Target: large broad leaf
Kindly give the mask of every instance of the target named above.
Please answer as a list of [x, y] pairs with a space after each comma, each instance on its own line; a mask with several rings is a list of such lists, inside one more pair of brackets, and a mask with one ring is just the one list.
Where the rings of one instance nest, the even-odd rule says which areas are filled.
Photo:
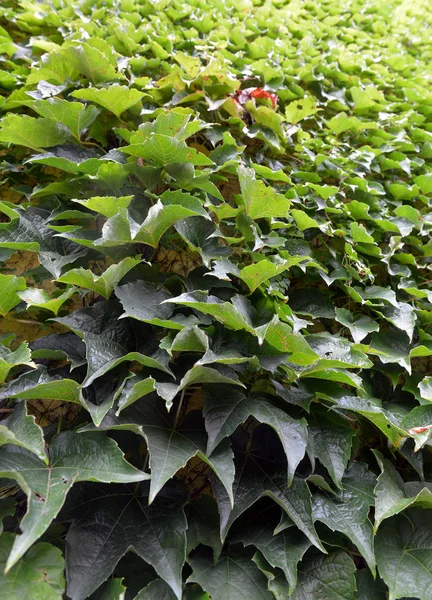
[[308, 419], [309, 431], [312, 437], [313, 451], [315, 455], [327, 469], [332, 479], [337, 487], [342, 488], [341, 480], [351, 454], [351, 448], [355, 434], [354, 430], [350, 428], [348, 422], [331, 413], [320, 410], [316, 410]]
[[209, 458], [205, 451], [206, 445], [206, 437], [202, 419], [197, 412], [190, 413], [185, 419], [179, 422], [173, 410], [168, 413], [164, 402], [154, 393], [148, 395], [125, 410], [117, 417], [110, 413], [103, 420], [99, 428], [105, 430], [115, 429], [122, 430], [130, 430], [146, 438], [150, 455], [151, 481], [149, 497], [151, 503], [165, 483], [194, 456], [198, 456], [202, 460], [209, 465], [222, 482], [225, 490], [232, 502], [232, 484], [234, 476], [233, 454], [227, 439]]
[[[76, 600], [83, 600], [111, 575], [117, 563], [128, 550], [132, 549], [149, 564], [153, 566], [160, 577], [167, 582], [178, 600], [182, 599], [182, 587], [181, 572], [185, 560], [186, 532], [187, 523], [183, 510], [186, 500], [182, 485], [167, 485], [152, 505], [148, 506], [148, 485], [142, 484], [132, 488], [125, 486], [88, 486], [76, 500], [72, 507], [71, 514], [78, 517], [73, 523], [68, 532], [66, 542], [66, 559], [68, 579], [67, 595]], [[103, 528], [95, 527], [95, 523], [104, 524]]]
[[416, 509], [409, 509], [405, 514], [394, 517], [379, 528], [376, 538], [376, 555], [379, 572], [389, 589], [389, 600], [397, 600], [402, 597], [413, 597], [419, 600], [429, 600], [430, 594], [432, 563], [432, 515], [431, 511]]
[[165, 192], [157, 203], [150, 208], [144, 222], [140, 225], [139, 229], [133, 237], [134, 241], [147, 244], [152, 247], [156, 248], [163, 234], [173, 225], [179, 221], [188, 217], [202, 216], [207, 219], [209, 218], [200, 201], [190, 195], [179, 192]]
[[210, 455], [222, 440], [231, 435], [241, 423], [244, 423], [252, 414], [260, 423], [265, 423], [275, 430], [284, 448], [287, 457], [288, 469], [288, 485], [292, 482], [296, 468], [304, 456], [307, 445], [307, 427], [304, 419], [300, 420], [294, 419], [281, 409], [272, 404], [271, 397], [264, 394], [249, 394], [229, 386], [208, 386], [205, 391], [203, 411], [208, 435], [207, 453]]
[[257, 180], [254, 169], [241, 166], [239, 168], [239, 179], [243, 203], [246, 213], [253, 219], [261, 218], [288, 217], [291, 201], [282, 195], [275, 192], [273, 188], [266, 186], [263, 181]]
[[144, 366], [170, 373], [168, 366], [168, 358], [165, 352], [161, 350], [149, 355], [142, 352], [147, 349], [141, 348], [142, 351], [128, 351], [128, 349], [120, 344], [107, 338], [104, 338], [97, 334], [87, 333], [84, 337], [84, 341], [86, 345], [86, 354], [88, 367], [87, 374], [83, 387], [89, 386], [95, 380], [124, 362], [134, 361]]
[[86, 363], [85, 354], [85, 345], [79, 337], [73, 333], [67, 333], [65, 334], [53, 334], [41, 337], [32, 342], [30, 346], [33, 358], [65, 360], [70, 361], [71, 365], [71, 370]]
[[42, 430], [35, 422], [35, 416], [27, 415], [25, 403], [18, 403], [14, 408], [12, 415], [6, 420], [1, 422], [0, 427], [0, 446], [7, 444], [13, 444], [25, 448], [36, 455], [45, 462], [48, 462], [46, 454], [43, 434]]
[[119, 320], [121, 309], [117, 301], [98, 302], [94, 307], [78, 310], [66, 317], [55, 319], [65, 325], [82, 336], [86, 345], [87, 375], [83, 386], [88, 387], [95, 380], [125, 362], [135, 361], [147, 367], [171, 373], [168, 367], [169, 355], [163, 350], [159, 349], [159, 345], [153, 333], [149, 330], [148, 326], [139, 324], [132, 326], [128, 320], [124, 319]]
[[305, 480], [296, 477], [288, 488], [286, 473], [286, 465], [280, 456], [275, 455], [274, 446], [276, 434], [268, 429], [264, 430], [262, 425], [254, 434], [251, 447], [249, 448], [247, 439], [242, 439], [235, 452], [236, 475], [233, 486], [234, 498], [234, 507], [232, 508], [225, 490], [217, 479], [212, 479], [213, 490], [218, 503], [221, 517], [221, 538], [224, 539], [233, 522], [261, 497], [267, 496], [279, 504], [293, 522], [315, 546], [324, 551], [323, 547], [314, 528], [312, 516], [311, 495]]
[[372, 366], [372, 362], [367, 357], [364, 353], [357, 349], [345, 338], [334, 336], [324, 333], [305, 336], [310, 347], [322, 358], [312, 367], [316, 370], [326, 368], [368, 368]]
[[338, 401], [338, 407], [344, 410], [348, 410], [363, 416], [372, 422], [391, 441], [394, 446], [398, 447], [402, 440], [409, 435], [407, 431], [402, 428], [397, 422], [393, 415], [380, 405], [379, 401], [367, 400], [357, 397], [349, 396], [345, 396]]
[[0, 137], [0, 142], [11, 143], [17, 145], [21, 145], [36, 150], [58, 145], [66, 142], [70, 136], [68, 129], [53, 119], [49, 118], [43, 118], [37, 119], [27, 116], [11, 114], [1, 120]]
[[126, 462], [116, 443], [101, 433], [87, 433], [80, 435], [73, 432], [64, 432], [54, 437], [49, 447], [49, 465], [46, 464], [29, 451], [14, 445], [3, 446], [0, 450], [0, 475], [17, 481], [27, 496], [27, 511], [20, 524], [21, 533], [15, 540], [6, 565], [7, 570], [11, 569], [30, 547], [46, 530], [61, 508], [68, 492], [75, 482], [88, 480], [107, 482], [130, 482], [148, 479], [148, 475], [136, 469]]
[[290, 597], [294, 600], [353, 600], [356, 588], [356, 584], [354, 575], [355, 571], [355, 566], [349, 555], [342, 551], [336, 551], [326, 555], [317, 555], [308, 557], [303, 560], [299, 568], [298, 577], [298, 584], [295, 591]]
[[70, 287], [62, 293], [56, 293], [55, 295], [51, 295], [39, 288], [27, 288], [26, 290], [18, 292], [19, 298], [27, 303], [27, 308], [35, 307], [51, 311], [56, 315], [64, 303], [77, 291], [75, 287]]
[[38, 368], [23, 374], [19, 377], [11, 381], [0, 393], [0, 400], [8, 398], [14, 398], [22, 400], [32, 400], [36, 399], [51, 400], [61, 400], [65, 402], [71, 402], [80, 403], [80, 396], [79, 394], [80, 386], [78, 382], [74, 380], [60, 377], [59, 375], [51, 376], [44, 366], [38, 366]]
[[84, 256], [88, 252], [75, 243], [56, 236], [56, 232], [47, 227], [47, 220], [50, 215], [49, 211], [34, 207], [30, 207], [25, 211], [14, 209], [10, 223], [0, 223], [0, 248], [10, 248], [14, 250], [27, 250], [39, 253], [39, 262], [55, 277], [59, 277], [63, 268], [67, 265]]
[[387, 600], [387, 592], [386, 587], [382, 580], [377, 577], [374, 579], [369, 569], [365, 568], [356, 571], [356, 581], [357, 585], [356, 600]]
[[109, 298], [114, 288], [125, 275], [138, 264], [140, 263], [140, 259], [136, 259], [131, 257], [127, 257], [119, 263], [109, 266], [100, 276], [96, 275], [91, 271], [83, 268], [70, 270], [57, 280], [60, 282], [66, 283], [89, 289], [99, 294], [105, 298]]
[[379, 326], [377, 322], [365, 315], [354, 316], [351, 312], [343, 308], [336, 308], [336, 320], [343, 325], [348, 328], [355, 342], [360, 343], [368, 334], [379, 330]]
[[6, 275], [0, 274], [0, 315], [4, 316], [21, 301], [21, 300], [17, 293], [18, 291], [26, 290], [26, 282], [24, 277], [18, 277], [11, 275]]
[[117, 214], [121, 208], [127, 208], [130, 204], [134, 196], [123, 196], [119, 197], [113, 196], [94, 196], [84, 200], [76, 199], [75, 202], [93, 211], [103, 215], [108, 218], [110, 218]]
[[52, 119], [65, 126], [68, 127], [74, 137], [79, 140], [82, 132], [90, 126], [99, 114], [99, 110], [92, 106], [86, 108], [81, 102], [72, 102], [57, 98], [51, 98], [44, 100], [36, 100], [31, 103], [31, 106], [40, 116]]
[[368, 518], [370, 508], [374, 503], [373, 491], [375, 483], [375, 476], [367, 470], [366, 465], [354, 462], [342, 479], [342, 489], [335, 494], [323, 492], [313, 496], [312, 506], [314, 519], [323, 522], [333, 531], [339, 531], [347, 536], [358, 548], [373, 573], [375, 572], [375, 560], [373, 548], [373, 531], [372, 524]]
[[189, 558], [189, 563], [194, 571], [187, 581], [198, 583], [208, 592], [213, 600], [260, 600], [271, 600], [272, 596], [267, 587], [267, 579], [249, 557], [233, 553], [226, 553], [215, 565], [210, 556], [197, 556]]
[[2, 533], [0, 540], [0, 596], [8, 600], [62, 600], [65, 588], [64, 569], [64, 560], [60, 549], [44, 542], [34, 545], [27, 553], [8, 573], [4, 574], [6, 562], [14, 543], [14, 536], [10, 533]]
[[170, 299], [173, 296], [164, 288], [141, 280], [136, 282], [130, 283], [117, 287], [115, 291], [116, 296], [120, 301], [125, 311], [124, 315], [130, 317], [158, 326], [173, 329], [181, 329], [192, 319], [179, 315], [173, 315], [173, 307], [163, 302]]
[[203, 291], [197, 291], [195, 292], [182, 294], [178, 297], [166, 299], [165, 303], [172, 303], [193, 308], [207, 315], [210, 315], [230, 329], [237, 331], [243, 329], [254, 334], [254, 328], [249, 315], [246, 311], [241, 310], [241, 305], [236, 306], [230, 302], [224, 302], [215, 296], [209, 295]]
[[120, 412], [144, 396], [156, 390], [155, 386], [156, 382], [154, 378], [150, 376], [147, 377], [140, 374], [138, 375], [127, 380], [118, 398], [118, 408], [115, 416], [119, 416]]
[[223, 544], [220, 538], [219, 529], [220, 531], [220, 519], [217, 504], [214, 498], [204, 493], [197, 501], [190, 503], [188, 509], [187, 550], [188, 555], [201, 544], [212, 548], [215, 561], [220, 555], [222, 550]]
[[106, 88], [91, 88], [76, 90], [70, 96], [83, 100], [94, 102], [112, 112], [119, 118], [121, 114], [133, 106], [143, 98], [145, 94], [127, 86], [111, 85]]
[[267, 259], [263, 259], [255, 264], [245, 267], [241, 270], [238, 276], [247, 284], [251, 292], [255, 291], [261, 284], [289, 269], [294, 266], [297, 266], [308, 261], [308, 257], [301, 256], [299, 257], [295, 257], [275, 263]]
[[189, 163], [198, 166], [210, 166], [214, 164], [205, 154], [198, 152], [193, 148], [187, 146], [185, 142], [169, 136], [156, 133], [152, 133], [151, 136], [141, 143], [132, 144], [122, 148], [122, 151], [133, 156], [138, 156], [156, 166], [162, 167], [172, 163]]
[[96, 241], [96, 245], [108, 247], [117, 246], [123, 243], [144, 243], [156, 249], [162, 236], [169, 228], [180, 220], [198, 215], [208, 218], [207, 214], [203, 208], [200, 200], [189, 195], [178, 192], [165, 192], [161, 198], [150, 208], [144, 221], [140, 224], [134, 221], [125, 208], [119, 208], [118, 212], [105, 223], [102, 230], [102, 238]]
[[31, 367], [36, 367], [35, 363], [31, 359], [31, 353], [27, 344], [24, 341], [17, 349], [13, 351], [1, 344], [0, 345], [0, 384], [4, 383], [11, 369], [19, 365]]
[[295, 528], [291, 527], [284, 530], [276, 535], [274, 535], [275, 523], [273, 523], [266, 518], [261, 521], [257, 519], [253, 522], [249, 522], [247, 530], [239, 537], [244, 545], [253, 545], [260, 551], [271, 566], [282, 570], [287, 580], [289, 587], [289, 592], [292, 593], [297, 585], [297, 574], [298, 564], [302, 559], [305, 553], [311, 547], [311, 542]]
[[404, 483], [402, 478], [394, 466], [377, 451], [375, 449], [374, 453], [381, 470], [375, 489], [375, 519], [374, 530], [376, 531], [383, 520], [391, 517], [403, 511], [407, 508], [413, 505], [418, 505], [424, 508], [432, 508], [432, 484], [417, 482]]
[[290, 326], [282, 322], [277, 319], [273, 319], [265, 331], [265, 340], [272, 346], [281, 352], [290, 354], [288, 361], [294, 365], [305, 366], [311, 365], [315, 363], [319, 357], [314, 348], [310, 346], [307, 340], [302, 335], [293, 332]]
[[176, 596], [171, 588], [161, 579], [156, 579], [149, 584], [146, 588], [142, 589], [139, 593], [133, 600], [175, 600]]

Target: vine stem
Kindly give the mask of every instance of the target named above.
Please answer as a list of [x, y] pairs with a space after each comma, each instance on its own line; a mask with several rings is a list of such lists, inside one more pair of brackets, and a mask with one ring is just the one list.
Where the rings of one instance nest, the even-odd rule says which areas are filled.
[[181, 395], [179, 403], [177, 409], [175, 417], [174, 422], [173, 428], [176, 429], [177, 427], [178, 422], [184, 399], [186, 389], [183, 389]]

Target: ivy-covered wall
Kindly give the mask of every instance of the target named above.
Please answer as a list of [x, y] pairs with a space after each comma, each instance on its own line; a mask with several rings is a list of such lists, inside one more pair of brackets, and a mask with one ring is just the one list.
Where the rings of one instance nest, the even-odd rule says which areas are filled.
[[428, 1], [385, 0], [225, 0], [52, 0], [47, 2], [4, 0], [0, 8], [0, 169], [0, 526], [0, 598], [7, 600], [272, 600], [387, 600], [432, 598], [432, 474], [430, 433], [432, 429], [432, 91], [431, 5]]

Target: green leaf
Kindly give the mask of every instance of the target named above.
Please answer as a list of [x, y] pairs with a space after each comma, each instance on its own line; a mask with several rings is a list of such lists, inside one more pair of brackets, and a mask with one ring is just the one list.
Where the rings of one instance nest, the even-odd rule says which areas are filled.
[[[123, 486], [97, 487], [89, 488], [83, 499], [86, 508], [84, 512], [75, 506], [77, 517], [68, 531], [66, 542], [66, 560], [68, 576], [67, 595], [75, 600], [83, 600], [94, 591], [109, 577], [120, 559], [131, 547], [144, 560], [153, 566], [158, 575], [170, 586], [176, 598], [181, 599], [181, 573], [185, 558], [186, 532], [187, 523], [183, 510], [186, 498], [181, 485], [168, 485], [161, 493], [152, 505], [148, 506], [148, 487], [145, 483], [134, 487]], [[106, 523], [103, 529], [95, 528], [94, 523]]]
[[173, 411], [168, 412], [163, 401], [155, 394], [150, 394], [141, 401], [137, 402], [123, 411], [117, 418], [112, 413], [108, 413], [103, 420], [99, 428], [103, 430], [117, 429], [122, 430], [130, 430], [146, 438], [150, 455], [150, 466], [152, 474], [149, 497], [149, 503], [153, 502], [155, 498], [167, 481], [173, 477], [192, 457], [197, 456], [211, 468], [221, 480], [229, 497], [232, 497], [232, 482], [234, 477], [233, 456], [228, 442], [222, 444], [219, 451], [214, 452], [211, 456], [206, 453], [206, 437], [201, 417], [195, 411], [179, 423]]
[[199, 555], [189, 559], [193, 572], [187, 581], [199, 583], [211, 596], [212, 600], [248, 600], [252, 598], [256, 600], [271, 600], [272, 596], [267, 588], [267, 580], [254, 563], [248, 557], [231, 553], [221, 558], [215, 565], [211, 558]]
[[26, 303], [28, 308], [34, 307], [52, 311], [56, 316], [64, 303], [76, 292], [76, 288], [72, 287], [65, 290], [64, 292], [52, 297], [42, 289], [36, 288], [28, 288], [23, 291], [19, 291], [18, 294], [19, 298]]
[[90, 38], [84, 43], [74, 46], [69, 46], [66, 50], [66, 59], [69, 61], [74, 61], [80, 73], [86, 76], [93, 84], [105, 82], [123, 78], [115, 69], [116, 63], [115, 57], [109, 44], [100, 38]]
[[123, 580], [119, 578], [113, 578], [104, 583], [95, 593], [97, 598], [89, 597], [93, 600], [124, 600], [126, 589], [122, 582]]
[[425, 377], [418, 385], [421, 396], [424, 400], [432, 401], [432, 377]]
[[61, 508], [68, 492], [75, 482], [89, 480], [107, 482], [125, 482], [141, 481], [150, 477], [126, 462], [114, 441], [99, 433], [86, 433], [81, 435], [71, 432], [64, 432], [54, 437], [49, 448], [49, 464], [47, 465], [32, 453], [15, 445], [8, 445], [0, 448], [0, 461], [1, 467], [0, 476], [16, 480], [27, 496], [27, 511], [20, 524], [21, 534], [16, 537], [6, 565], [7, 572], [11, 569], [30, 547], [46, 530]]
[[92, 106], [85, 108], [84, 105], [78, 102], [72, 102], [57, 98], [52, 98], [44, 100], [36, 100], [31, 103], [31, 108], [37, 112], [42, 117], [51, 119], [69, 128], [73, 136], [79, 140], [82, 132], [90, 126], [99, 114], [98, 110]]
[[349, 310], [341, 308], [335, 308], [336, 316], [336, 320], [343, 325], [348, 328], [355, 342], [359, 343], [370, 333], [379, 331], [379, 326], [377, 322], [365, 315], [359, 315], [355, 317]]
[[156, 248], [162, 236], [169, 228], [182, 219], [199, 215], [209, 218], [207, 214], [202, 207], [201, 202], [197, 199], [189, 195], [178, 192], [165, 192], [157, 203], [149, 209], [147, 216], [134, 237], [134, 241], [144, 243]]
[[389, 589], [389, 600], [397, 600], [403, 596], [414, 597], [419, 600], [428, 600], [431, 579], [432, 535], [432, 516], [430, 511], [410, 509], [405, 514], [394, 517], [381, 526], [376, 537], [376, 552], [377, 562], [380, 574]]
[[45, 542], [34, 545], [6, 575], [4, 571], [7, 559], [14, 544], [14, 536], [10, 533], [2, 533], [0, 540], [0, 594], [9, 600], [62, 600], [65, 586], [64, 573], [64, 562], [61, 550]]
[[432, 191], [432, 173], [426, 173], [428, 174], [421, 175], [415, 178], [414, 181], [416, 185], [418, 185], [421, 190], [424, 194], [430, 194]]
[[175, 600], [176, 596], [170, 587], [161, 579], [157, 579], [153, 581], [136, 596], [133, 600], [153, 600], [157, 599], [162, 600]]
[[6, 316], [8, 312], [18, 304], [21, 300], [17, 293], [19, 291], [26, 290], [26, 282], [24, 277], [17, 277], [13, 275], [6, 275], [0, 274], [0, 316]]
[[265, 340], [271, 346], [284, 353], [289, 353], [289, 362], [296, 365], [305, 366], [311, 365], [316, 362], [319, 357], [318, 355], [302, 335], [294, 333], [290, 327], [277, 319], [273, 319], [265, 331]]
[[373, 546], [373, 531], [372, 524], [368, 518], [370, 507], [374, 505], [373, 491], [375, 483], [375, 476], [367, 470], [366, 465], [359, 463], [353, 463], [342, 479], [342, 489], [335, 494], [323, 492], [313, 496], [312, 506], [314, 519], [322, 522], [333, 531], [338, 531], [344, 534], [355, 544], [367, 563], [373, 574], [375, 573], [375, 560]]
[[356, 600], [387, 600], [386, 586], [379, 577], [374, 579], [369, 569], [365, 568], [356, 571], [356, 579], [357, 587]]
[[371, 344], [371, 348], [378, 351], [381, 362], [385, 364], [392, 363], [397, 363], [405, 368], [411, 374], [411, 367], [409, 355], [410, 348], [408, 334], [398, 331], [393, 331], [388, 330], [372, 334]]
[[281, 194], [277, 194], [271, 187], [267, 187], [261, 180], [256, 180], [254, 169], [240, 166], [238, 172], [243, 204], [247, 215], [253, 219], [279, 217], [288, 217], [291, 201], [286, 198]]
[[354, 575], [355, 571], [355, 566], [349, 555], [342, 551], [331, 552], [327, 555], [315, 555], [303, 560], [299, 568], [298, 579], [298, 584], [295, 591], [290, 597], [293, 600], [310, 600], [314, 599], [327, 600], [353, 600], [356, 588], [356, 584]]
[[85, 345], [79, 337], [73, 333], [67, 333], [65, 334], [53, 334], [40, 337], [31, 343], [32, 357], [35, 358], [65, 360], [71, 362], [71, 370], [85, 364], [86, 363], [85, 354]]
[[25, 373], [10, 382], [0, 393], [0, 400], [8, 398], [15, 398], [21, 400], [43, 399], [46, 400], [61, 400], [67, 402], [71, 402], [80, 403], [80, 397], [79, 393], [80, 387], [79, 383], [71, 379], [62, 378], [58, 376], [51, 376], [42, 365], [33, 370]]
[[356, 130], [358, 128], [359, 120], [355, 117], [350, 117], [344, 112], [340, 112], [340, 113], [328, 121], [327, 125], [331, 131], [338, 135], [346, 131], [352, 130]]
[[12, 351], [0, 343], [0, 384], [3, 384], [8, 376], [10, 370], [19, 365], [28, 366], [33, 368], [37, 365], [31, 360], [31, 353], [28, 347], [27, 343], [23, 342], [15, 351]]
[[374, 239], [367, 231], [365, 227], [361, 223], [360, 225], [354, 222], [350, 224], [350, 228], [351, 236], [354, 242], [359, 243], [375, 243]]
[[194, 502], [189, 504], [188, 517], [187, 542], [187, 553], [188, 555], [201, 544], [213, 548], [214, 559], [217, 560], [221, 553], [223, 545], [219, 535], [220, 521], [218, 509], [215, 499], [208, 495], [204, 494]]
[[0, 142], [16, 144], [35, 150], [54, 146], [65, 143], [70, 136], [67, 128], [51, 118], [42, 118], [36, 119], [30, 116], [10, 114], [3, 118], [0, 124]]
[[305, 231], [312, 228], [319, 228], [320, 226], [318, 222], [314, 219], [309, 216], [306, 212], [294, 208], [291, 212], [296, 224], [300, 231]]
[[323, 547], [314, 528], [312, 516], [311, 496], [305, 480], [295, 477], [289, 487], [287, 481], [286, 466], [267, 458], [271, 447], [269, 440], [265, 439], [261, 442], [266, 445], [260, 445], [260, 436], [264, 435], [261, 429], [255, 431], [252, 445], [248, 450], [242, 445], [235, 454], [236, 474], [233, 487], [234, 497], [234, 506], [232, 507], [228, 496], [225, 490], [217, 479], [213, 478], [212, 483], [213, 491], [218, 503], [221, 520], [221, 539], [224, 540], [229, 529], [235, 520], [259, 499], [266, 496], [270, 498], [280, 506], [294, 523], [315, 546], [324, 551]]
[[179, 315], [173, 315], [173, 307], [166, 303], [171, 300], [172, 296], [164, 287], [160, 286], [140, 280], [136, 282], [126, 284], [115, 289], [115, 294], [120, 301], [125, 312], [124, 315], [156, 326], [177, 330], [181, 330], [192, 321], [197, 320], [192, 318]]
[[387, 437], [395, 447], [398, 447], [403, 439], [408, 436], [408, 432], [401, 427], [396, 421], [393, 415], [387, 411], [377, 402], [370, 401], [356, 397], [350, 397], [346, 396], [338, 400], [337, 406], [342, 409], [352, 411], [367, 418], [370, 421]]
[[83, 383], [83, 387], [87, 387], [95, 380], [116, 367], [125, 362], [136, 362], [144, 366], [162, 371], [170, 374], [170, 370], [167, 365], [167, 355], [161, 350], [149, 356], [138, 351], [129, 351], [123, 346], [115, 341], [97, 334], [89, 333], [85, 333], [84, 340], [86, 347], [87, 366], [88, 365], [86, 378]]
[[264, 259], [256, 263], [243, 268], [238, 275], [240, 279], [244, 281], [248, 286], [251, 292], [255, 291], [260, 285], [269, 279], [280, 274], [293, 266], [296, 266], [301, 264], [308, 260], [307, 257], [293, 257], [288, 260], [284, 260], [279, 263], [275, 263], [267, 259]]
[[375, 449], [374, 453], [381, 471], [375, 489], [375, 518], [374, 531], [376, 532], [382, 521], [395, 515], [403, 511], [407, 508], [413, 505], [418, 505], [424, 508], [432, 508], [432, 486], [418, 482], [404, 483], [402, 478], [394, 466]]
[[135, 89], [115, 84], [105, 88], [90, 88], [75, 90], [70, 95], [79, 99], [93, 102], [115, 114], [119, 119], [121, 114], [139, 102], [145, 95], [145, 94]]
[[260, 551], [271, 566], [282, 570], [289, 584], [289, 593], [293, 592], [297, 584], [297, 574], [298, 564], [302, 559], [305, 553], [311, 547], [311, 542], [294, 528], [286, 529], [274, 536], [274, 529], [269, 522], [262, 523], [250, 522], [248, 530], [241, 537], [243, 545], [253, 545]]
[[209, 295], [203, 291], [197, 291], [190, 293], [185, 293], [173, 298], [169, 298], [163, 301], [164, 303], [173, 303], [193, 308], [205, 314], [210, 315], [230, 329], [237, 331], [244, 329], [254, 334], [255, 330], [250, 320], [249, 315], [244, 311], [240, 302], [243, 299], [238, 295], [239, 302], [236, 306], [229, 302], [224, 302], [215, 296]]
[[398, 308], [398, 303], [395, 292], [389, 288], [385, 288], [380, 286], [375, 285], [373, 286], [369, 286], [363, 289], [358, 287], [353, 287], [353, 291], [360, 297], [361, 302], [367, 305], [374, 305], [373, 300], [382, 300], [389, 303], [396, 308]]
[[397, 308], [392, 307], [388, 307], [381, 310], [377, 309], [376, 311], [384, 317], [388, 321], [394, 325], [394, 326], [403, 331], [408, 335], [410, 341], [412, 341], [416, 320], [416, 310], [409, 304], [400, 302]]
[[260, 422], [269, 425], [277, 433], [286, 454], [288, 465], [288, 486], [292, 482], [296, 468], [304, 456], [307, 444], [307, 427], [304, 419], [298, 420], [292, 418], [282, 410], [272, 404], [271, 397], [267, 397], [263, 394], [249, 394], [228, 386], [207, 386], [205, 390], [203, 411], [208, 437], [207, 452], [211, 456], [215, 449], [226, 437], [231, 435], [241, 423], [243, 423], [252, 415]]
[[342, 478], [349, 460], [351, 453], [351, 449], [355, 433], [349, 426], [348, 422], [329, 411], [316, 410], [311, 417], [308, 418], [309, 431], [314, 454], [326, 468], [330, 476], [337, 487], [342, 489]]
[[99, 276], [95, 275], [92, 271], [81, 268], [77, 269], [72, 269], [60, 277], [57, 281], [64, 283], [70, 284], [89, 289], [108, 299], [115, 287], [128, 272], [141, 262], [140, 259], [128, 257], [118, 263], [111, 265]]
[[198, 152], [193, 148], [187, 146], [185, 142], [169, 136], [156, 133], [154, 133], [143, 142], [122, 147], [121, 151], [133, 156], [138, 156], [156, 166], [162, 167], [169, 164], [176, 163], [182, 164], [187, 163], [197, 166], [210, 166], [214, 163], [205, 154]]
[[120, 413], [120, 412], [144, 396], [145, 396], [155, 390], [156, 381], [151, 377], [145, 377], [138, 375], [128, 380], [122, 390], [118, 400], [118, 409], [116, 413], [117, 417]]
[[117, 214], [121, 208], [127, 208], [130, 204], [134, 196], [124, 196], [120, 197], [110, 196], [94, 196], [84, 200], [77, 199], [72, 201], [80, 204], [93, 211], [103, 215], [108, 218], [110, 218]]
[[321, 357], [311, 369], [317, 370], [324, 368], [367, 368], [372, 366], [371, 362], [364, 353], [358, 350], [345, 338], [332, 336], [324, 332], [324, 333], [309, 335], [305, 338], [312, 349]]
[[35, 417], [31, 415], [27, 415], [26, 407], [25, 403], [18, 403], [14, 408], [12, 415], [5, 420], [1, 422], [0, 429], [0, 446], [7, 444], [13, 444], [25, 448], [36, 455], [45, 462], [47, 462], [44, 439], [42, 429], [35, 423]]
[[300, 100], [295, 101], [290, 103], [285, 110], [285, 115], [288, 122], [295, 124], [304, 119], [315, 114], [321, 110], [321, 109], [317, 107], [317, 103], [313, 97], [307, 97], [307, 98]]

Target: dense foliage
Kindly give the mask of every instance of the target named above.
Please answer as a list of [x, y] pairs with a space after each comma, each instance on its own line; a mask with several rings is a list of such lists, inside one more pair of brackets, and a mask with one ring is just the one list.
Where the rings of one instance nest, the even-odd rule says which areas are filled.
[[0, 525], [0, 597], [9, 600], [121, 600], [281, 600], [395, 600], [401, 598], [432, 599], [432, 368], [432, 91], [432, 14], [428, 1], [386, 0], [187, 0], [20, 0], [5, 0], [0, 8], [2, 188], [0, 230], [0, 385]]

